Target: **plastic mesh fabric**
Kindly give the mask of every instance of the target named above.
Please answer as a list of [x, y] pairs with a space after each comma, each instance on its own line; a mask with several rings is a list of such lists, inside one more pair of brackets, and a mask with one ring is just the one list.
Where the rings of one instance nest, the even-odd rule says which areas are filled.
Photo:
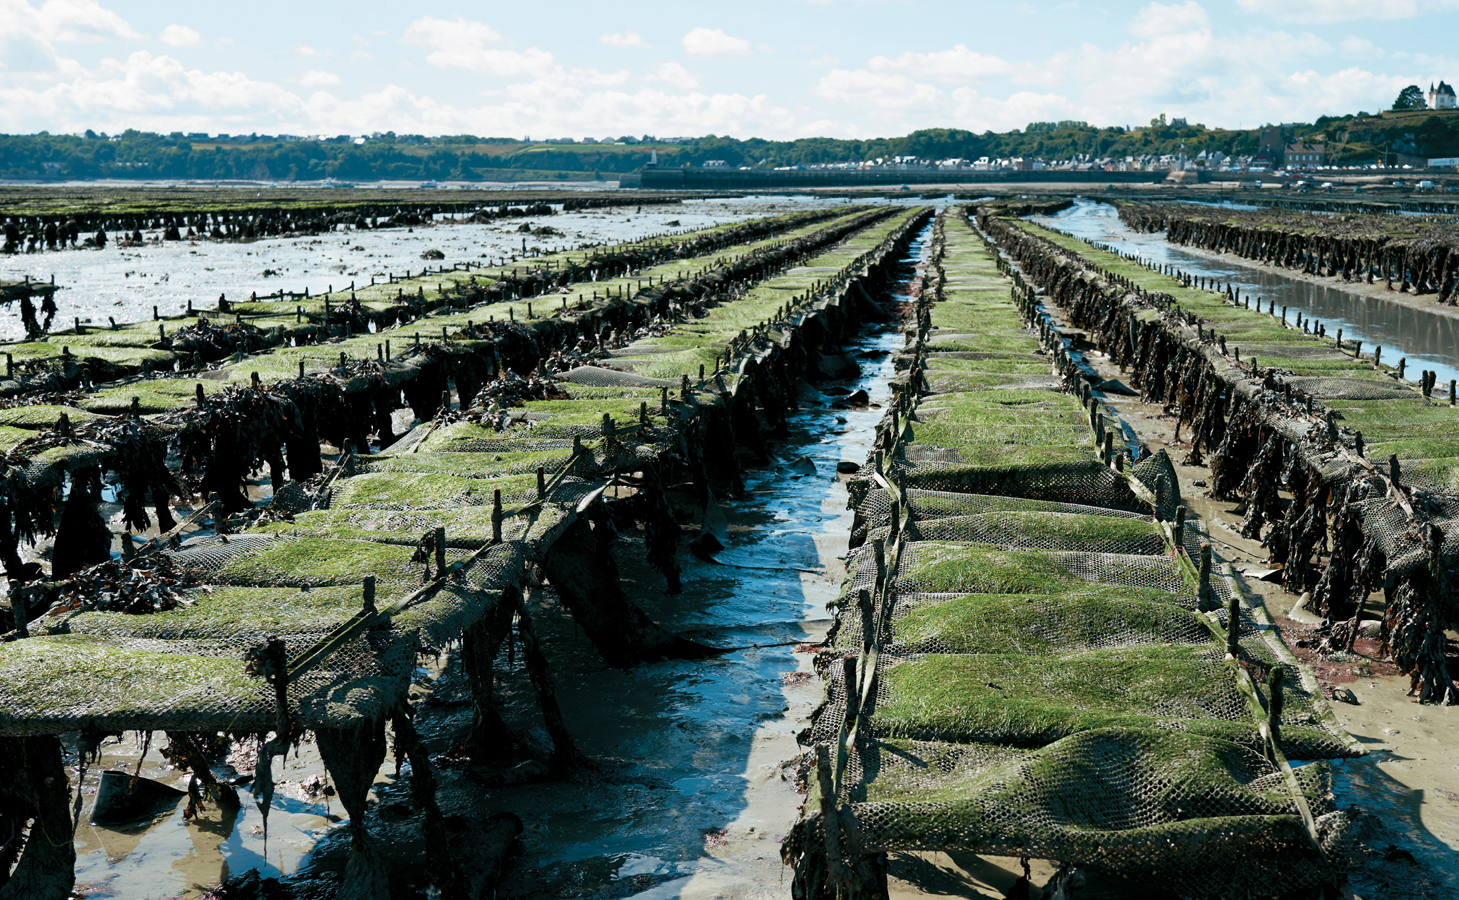
[[680, 383], [670, 379], [660, 379], [594, 366], [579, 366], [563, 374], [563, 379], [572, 384], [596, 387], [665, 388], [676, 390], [680, 387]]
[[1321, 882], [1331, 861], [1351, 854], [1351, 822], [1331, 806], [1329, 773], [1315, 765], [1298, 770], [1301, 789], [1318, 820], [1322, 853], [1312, 844], [1276, 769], [1257, 752], [1225, 741], [1195, 735], [1136, 729], [1085, 732], [1033, 751], [912, 741], [867, 741], [848, 762], [849, 811], [863, 834], [872, 835], [870, 849], [942, 850], [1054, 859], [1112, 874], [1160, 873], [1161, 886], [1183, 896], [1266, 896], [1274, 887]]
[[[1246, 692], [1246, 666], [1261, 684], [1272, 666], [1285, 669], [1279, 746], [1292, 759], [1337, 758], [1362, 752], [1338, 727], [1312, 676], [1272, 638], [1263, 610], [1239, 603], [1238, 662], [1226, 660], [1225, 610], [1236, 586], [1218, 573], [1202, 588], [1191, 566], [1206, 535], [1190, 521], [1178, 556], [1153, 520], [1170, 521], [1181, 501], [1173, 466], [1163, 453], [1142, 459], [1122, 475], [1096, 458], [1094, 436], [1076, 400], [1051, 392], [972, 391], [968, 372], [942, 382], [933, 356], [912, 421], [883, 452], [889, 489], [868, 476], [851, 485], [857, 524], [826, 662], [826, 697], [810, 728], [810, 742], [852, 747], [838, 788], [843, 844], [863, 850], [940, 850], [1046, 858], [1155, 882], [1188, 897], [1264, 896], [1318, 885], [1351, 859], [1351, 824], [1330, 802], [1328, 770], [1319, 762], [1295, 770], [1299, 791], [1318, 821], [1318, 848], [1304, 827], [1286, 775], [1268, 760], [1261, 713]], [[1008, 307], [1006, 281], [998, 298], [978, 287], [949, 287], [924, 309], [932, 331], [952, 322], [930, 348], [954, 345], [974, 364], [980, 352], [1005, 352], [1023, 323], [999, 310]], [[935, 283], [983, 285], [997, 277], [995, 261], [957, 217], [944, 217], [946, 244]], [[789, 858], [821, 851], [804, 843], [823, 829], [814, 776], [806, 829], [796, 829], [786, 843]], [[845, 660], [857, 660], [855, 688], [848, 693]], [[970, 315], [988, 323], [982, 336], [966, 326]], [[898, 367], [909, 372], [919, 363], [915, 350]]]

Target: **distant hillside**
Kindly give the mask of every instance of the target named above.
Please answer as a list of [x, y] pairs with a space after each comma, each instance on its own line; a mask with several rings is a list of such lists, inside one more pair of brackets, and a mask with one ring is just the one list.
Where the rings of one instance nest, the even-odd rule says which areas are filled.
[[[1203, 125], [1167, 124], [1155, 119], [1149, 126], [1097, 128], [1081, 122], [1045, 122], [1003, 133], [931, 128], [901, 137], [864, 140], [812, 138], [783, 142], [710, 136], [674, 143], [661, 142], [581, 144], [531, 143], [502, 138], [373, 135], [360, 144], [349, 140], [255, 138], [206, 139], [128, 131], [118, 137], [37, 134], [0, 136], [0, 178], [36, 180], [111, 179], [168, 179], [290, 181], [332, 178], [349, 181], [410, 180], [430, 181], [609, 180], [640, 168], [655, 150], [662, 168], [718, 161], [732, 167], [774, 167], [909, 157], [928, 159], [1031, 156], [1053, 161], [1084, 155], [1095, 158], [1174, 153], [1184, 144], [1187, 154], [1216, 149], [1235, 156], [1256, 151], [1260, 130], [1209, 129]], [[1384, 154], [1459, 156], [1459, 115], [1411, 111], [1371, 116], [1365, 113], [1321, 119], [1295, 128], [1298, 140], [1327, 139], [1330, 157], [1340, 161], [1370, 161]]]

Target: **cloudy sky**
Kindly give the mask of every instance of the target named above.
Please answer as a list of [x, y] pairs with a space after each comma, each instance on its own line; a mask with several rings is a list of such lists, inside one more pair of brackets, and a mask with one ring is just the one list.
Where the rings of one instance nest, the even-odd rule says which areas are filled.
[[173, 3], [166, 0], [0, 0], [0, 133], [144, 130], [245, 133], [451, 133], [542, 138], [635, 134], [787, 138], [894, 136], [927, 126], [1003, 130], [1040, 120], [1081, 119], [1099, 125], [1140, 124], [1163, 112], [1216, 126], [1236, 127], [1387, 107], [1404, 84], [1459, 79], [1459, 0], [1237, 0], [1233, 3], [981, 2], [926, 0], [743, 0], [737, 3], [536, 1], [507, 4], [434, 0], [386, 5], [336, 2]]

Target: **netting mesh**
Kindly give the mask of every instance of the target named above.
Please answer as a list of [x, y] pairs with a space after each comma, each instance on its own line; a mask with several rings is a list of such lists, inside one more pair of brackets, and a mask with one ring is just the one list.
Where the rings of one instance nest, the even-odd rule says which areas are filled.
[[[557, 380], [567, 399], [523, 400], [508, 390], [489, 391], [477, 407], [445, 410], [384, 453], [359, 457], [347, 471], [332, 473], [329, 489], [284, 484], [263, 519], [246, 533], [197, 540], [167, 553], [186, 589], [178, 607], [142, 616], [68, 608], [34, 624], [35, 637], [2, 645], [0, 666], [0, 735], [84, 730], [269, 731], [278, 720], [270, 688], [262, 679], [244, 674], [243, 654], [271, 636], [281, 637], [293, 662], [349, 622], [359, 626], [325, 654], [324, 661], [289, 685], [289, 704], [305, 727], [347, 727], [386, 714], [404, 696], [420, 646], [457, 640], [465, 628], [497, 606], [584, 506], [602, 496], [609, 476], [641, 477], [670, 454], [689, 459], [686, 435], [727, 414], [718, 384], [737, 385], [734, 375], [685, 391], [682, 377], [717, 369], [728, 351], [742, 358], [765, 350], [748, 342], [791, 309], [839, 303], [848, 277], [890, 252], [923, 211], [852, 208], [747, 231], [737, 249], [752, 263], [727, 276], [723, 245], [702, 259], [677, 259], [593, 284], [594, 302], [577, 304], [583, 320], [540, 300], [497, 307], [494, 327], [511, 320], [510, 334], [542, 349], [565, 349], [567, 328], [610, 324], [596, 293], [627, 298], [633, 315], [663, 313], [666, 287], [642, 292], [642, 279], [652, 283], [714, 268], [716, 273], [693, 287], [694, 315], [685, 322], [654, 320], [647, 337], [609, 354], [609, 365], [578, 367]], [[432, 317], [425, 337], [440, 328], [441, 342], [422, 348], [420, 323], [393, 332], [402, 347], [414, 336], [415, 352], [363, 365], [385, 354], [375, 334], [266, 352], [224, 365], [204, 378], [219, 382], [292, 380], [308, 369], [321, 372], [360, 411], [424, 374], [453, 377], [459, 393], [473, 364], [499, 363], [502, 345], [461, 334], [475, 316], [477, 338], [485, 315], [479, 311]], [[75, 426], [101, 414], [129, 410], [133, 395], [144, 414], [194, 405], [196, 377], [157, 378], [93, 393], [75, 408], [35, 406], [5, 411], [0, 442], [19, 443], [66, 412]], [[104, 461], [109, 448], [58, 438], [28, 459], [23, 477], [34, 485], [59, 484], [66, 473]], [[374, 575], [378, 618], [365, 615], [365, 577]], [[404, 309], [387, 295], [363, 301], [368, 310]], [[810, 265], [781, 271], [774, 267], [808, 254]], [[87, 344], [100, 345], [116, 335], [97, 332]], [[374, 421], [348, 436], [378, 431]], [[771, 275], [749, 291], [738, 286]]]
[[[858, 834], [868, 836], [868, 848], [956, 851], [1053, 859], [1120, 876], [1156, 878], [1164, 888], [1183, 896], [1206, 895], [1217, 881], [1225, 897], [1269, 896], [1274, 885], [1321, 883], [1328, 876], [1330, 860], [1351, 854], [1350, 820], [1332, 808], [1329, 773], [1315, 765], [1297, 770], [1300, 790], [1315, 814], [1320, 847], [1315, 845], [1295, 812], [1281, 774], [1261, 754], [1228, 741], [1190, 734], [1122, 728], [1083, 732], [1035, 750], [900, 740], [873, 740], [860, 744], [848, 761], [847, 782], [857, 786], [845, 800]], [[1216, 871], [1196, 863], [1203, 860], [1240, 860], [1240, 864]]]
[[[787, 843], [786, 858], [799, 862], [805, 896], [820, 897], [811, 860], [831, 851], [814, 843], [831, 826], [858, 851], [935, 850], [1041, 857], [1159, 883], [1186, 897], [1266, 896], [1322, 883], [1351, 857], [1350, 820], [1331, 805], [1328, 768], [1319, 763], [1286, 768], [1286, 757], [1318, 761], [1362, 752], [1336, 724], [1314, 680], [1272, 636], [1264, 612], [1239, 600], [1235, 635], [1227, 632], [1228, 606], [1241, 587], [1218, 571], [1203, 580], [1198, 564], [1205, 535], [1197, 522], [1187, 523], [1179, 549], [1169, 543], [1180, 489], [1168, 457], [1156, 453], [1120, 470], [1101, 458], [1099, 436], [1076, 399], [1057, 388], [1013, 390], [969, 380], [997, 372], [999, 354], [1034, 369], [1011, 349], [1036, 340], [1011, 302], [996, 259], [961, 218], [940, 218], [942, 246], [900, 369], [908, 374], [867, 476], [851, 485], [856, 524], [828, 652], [822, 658], [827, 692], [808, 733], [809, 742], [847, 751], [835, 788], [837, 824], [827, 826], [814, 772], [808, 815], [815, 828], [796, 830]], [[1268, 673], [1281, 669], [1281, 713], [1269, 737]]]

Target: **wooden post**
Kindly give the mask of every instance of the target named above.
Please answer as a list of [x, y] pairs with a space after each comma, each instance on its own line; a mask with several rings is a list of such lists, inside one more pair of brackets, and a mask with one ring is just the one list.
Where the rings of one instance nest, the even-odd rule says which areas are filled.
[[862, 619], [863, 648], [868, 648], [877, 643], [875, 627], [876, 626], [875, 617], [870, 594], [866, 589], [860, 589], [857, 594], [858, 605]]
[[363, 581], [363, 612], [368, 613], [374, 613], [376, 610], [376, 576], [372, 574], [366, 575]]
[[26, 590], [23, 585], [12, 582], [9, 595], [12, 618], [16, 633], [22, 638], [29, 637], [28, 628], [28, 606], [26, 594]]
[[442, 526], [436, 528], [434, 532], [434, 545], [436, 569], [436, 578], [444, 577], [446, 568], [445, 555], [445, 549], [446, 537], [445, 528]]
[[1212, 561], [1212, 552], [1209, 542], [1202, 542], [1200, 551], [1199, 584], [1198, 604], [1205, 603], [1210, 594], [1210, 584]]
[[501, 492], [499, 488], [494, 490], [492, 517], [492, 544], [499, 544], [502, 539], [503, 511]]
[[1240, 611], [1239, 594], [1233, 591], [1229, 601], [1227, 631], [1227, 654], [1233, 659], [1238, 656], [1239, 648]]
[[1271, 740], [1274, 746], [1280, 746], [1280, 728], [1283, 704], [1283, 687], [1285, 672], [1284, 666], [1277, 664], [1271, 670], [1268, 677], [1269, 696], [1268, 701], [1268, 724]]

